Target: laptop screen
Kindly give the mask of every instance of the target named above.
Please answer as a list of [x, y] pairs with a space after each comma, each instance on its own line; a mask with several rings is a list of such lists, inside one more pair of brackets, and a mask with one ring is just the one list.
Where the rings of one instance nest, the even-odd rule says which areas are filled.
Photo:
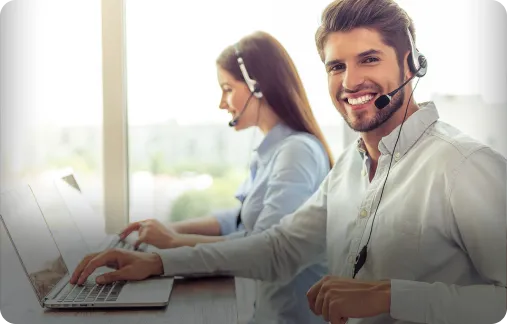
[[84, 257], [91, 252], [84, 240], [82, 235], [64, 199], [55, 185], [54, 181], [50, 180], [30, 183], [30, 187], [44, 218], [54, 240], [58, 247], [66, 265], [71, 273], [77, 266]]
[[51, 290], [68, 272], [60, 252], [42, 215], [36, 200], [29, 185], [25, 185], [13, 189], [0, 194], [0, 216], [23, 266], [31, 282], [40, 302]]
[[56, 180], [55, 183], [60, 194], [69, 211], [69, 216], [73, 221], [74, 227], [77, 228], [80, 233], [82, 238], [88, 246], [89, 250], [95, 251], [99, 244], [103, 242], [108, 235], [105, 228], [105, 222], [103, 216], [95, 211], [86, 198], [82, 193], [62, 180]]

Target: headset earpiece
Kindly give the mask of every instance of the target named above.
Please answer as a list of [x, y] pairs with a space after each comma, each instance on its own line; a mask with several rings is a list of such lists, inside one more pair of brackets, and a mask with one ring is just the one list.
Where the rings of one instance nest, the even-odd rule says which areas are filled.
[[411, 51], [408, 57], [408, 65], [411, 72], [415, 74], [418, 78], [425, 76], [427, 71], [427, 61], [424, 55], [418, 51], [415, 45], [411, 34], [409, 29], [407, 29], [409, 39], [411, 48]]
[[259, 83], [257, 81], [253, 80], [253, 91], [255, 96], [255, 93], [259, 93], [261, 92], [260, 89]]
[[246, 83], [250, 90], [256, 98], [260, 98], [259, 99], [263, 97], [263, 95], [261, 91], [259, 83], [255, 80], [251, 78], [250, 77], [245, 64], [238, 47], [238, 44], [235, 44], [234, 47], [237, 59], [238, 64], [244, 79]]
[[419, 65], [421, 68], [420, 72], [419, 70], [420, 77], [424, 76], [426, 74], [427, 68], [427, 61], [424, 55], [420, 54], [418, 58], [419, 64]]

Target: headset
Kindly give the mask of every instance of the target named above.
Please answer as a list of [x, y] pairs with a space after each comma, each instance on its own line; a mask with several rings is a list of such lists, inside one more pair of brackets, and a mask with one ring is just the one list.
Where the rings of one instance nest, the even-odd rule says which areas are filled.
[[409, 82], [416, 76], [420, 78], [426, 75], [427, 69], [427, 62], [426, 58], [423, 54], [418, 51], [413, 40], [410, 30], [407, 27], [408, 36], [411, 48], [411, 51], [408, 57], [408, 63], [409, 69], [414, 75], [406, 81], [396, 89], [389, 93], [383, 95], [376, 99], [375, 105], [378, 109], [382, 109], [387, 106], [390, 102], [393, 96], [399, 91]]
[[253, 94], [255, 97], [259, 99], [263, 97], [263, 95], [261, 91], [259, 83], [255, 80], [251, 78], [247, 70], [243, 59], [240, 51], [237, 42], [234, 46], [235, 52], [237, 59], [238, 64], [241, 71], [244, 79], [250, 90]]
[[407, 29], [407, 33], [409, 38], [411, 48], [411, 52], [408, 57], [408, 64], [411, 72], [415, 74], [416, 76], [420, 78], [425, 76], [427, 72], [427, 61], [425, 56], [420, 52], [418, 50], [415, 45], [412, 35], [409, 29]]
[[[408, 65], [410, 70], [414, 75], [406, 81], [398, 88], [386, 95], [381, 96], [374, 102], [378, 109], [382, 109], [390, 103], [391, 97], [416, 76], [420, 78], [426, 75], [427, 69], [427, 61], [424, 55], [418, 51], [413, 40], [410, 30], [407, 27], [408, 36], [411, 48], [411, 52], [408, 57]], [[355, 278], [360, 269], [364, 266], [367, 256], [367, 248], [370, 241], [374, 223], [377, 211], [379, 208], [383, 193], [389, 174], [394, 154], [391, 154], [391, 158], [386, 178], [383, 185], [380, 196], [370, 229], [368, 240], [356, 257], [354, 268], [353, 278]], [[404, 118], [400, 127], [393, 151], [394, 152], [396, 148], [406, 116], [411, 99], [417, 85], [417, 83], [412, 92], [406, 107]]]
[[240, 114], [235, 118], [229, 122], [229, 126], [232, 127], [236, 126], [239, 120], [245, 111], [252, 96], [254, 96], [259, 99], [263, 98], [263, 94], [261, 91], [259, 83], [255, 80], [251, 78], [247, 70], [239, 49], [238, 42], [234, 46], [235, 53], [240, 70], [245, 81], [251, 93], [244, 106]]

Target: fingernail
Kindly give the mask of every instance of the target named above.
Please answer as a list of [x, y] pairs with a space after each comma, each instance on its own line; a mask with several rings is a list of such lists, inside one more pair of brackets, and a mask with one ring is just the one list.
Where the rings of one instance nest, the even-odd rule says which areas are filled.
[[105, 280], [103, 276], [100, 276], [96, 278], [96, 282], [99, 284], [104, 284], [105, 282]]

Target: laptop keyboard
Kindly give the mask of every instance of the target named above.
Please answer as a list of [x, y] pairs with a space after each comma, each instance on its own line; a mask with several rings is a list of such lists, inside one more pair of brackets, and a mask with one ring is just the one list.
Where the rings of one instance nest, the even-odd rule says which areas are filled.
[[[91, 275], [88, 279], [82, 286], [74, 285], [67, 285], [64, 291], [60, 296], [57, 301], [62, 303], [77, 302], [109, 302], [116, 301], [122, 289], [126, 283], [125, 281], [121, 281], [104, 285], [100, 285], [95, 282], [96, 276]], [[132, 251], [145, 251], [145, 245], [141, 244], [137, 250], [135, 249], [133, 245], [125, 241], [118, 240], [110, 245], [110, 248], [118, 248]]]
[[116, 301], [120, 293], [126, 282], [124, 281], [120, 281], [109, 284], [99, 285], [95, 283], [95, 277], [91, 277], [82, 285], [67, 285], [64, 291], [58, 300], [58, 302], [66, 303], [71, 302], [107, 302]]

